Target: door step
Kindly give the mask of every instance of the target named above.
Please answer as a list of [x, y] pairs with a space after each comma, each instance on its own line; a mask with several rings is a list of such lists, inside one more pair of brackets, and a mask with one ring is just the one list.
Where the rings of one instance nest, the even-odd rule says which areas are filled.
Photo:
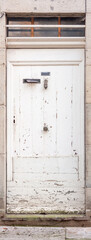
[[34, 240], [32, 239], [37, 240], [39, 239], [42, 240], [61, 240], [59, 239], [63, 240], [87, 239], [91, 239], [91, 228], [70, 228], [52, 227], [15, 227], [1, 226], [0, 229], [0, 240], [10, 240], [8, 239], [17, 240], [15, 239], [24, 240]]

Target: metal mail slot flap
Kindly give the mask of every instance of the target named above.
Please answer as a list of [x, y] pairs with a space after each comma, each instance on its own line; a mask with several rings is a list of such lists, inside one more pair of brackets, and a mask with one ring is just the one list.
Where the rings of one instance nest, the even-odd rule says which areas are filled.
[[23, 83], [40, 83], [42, 81], [39, 79], [23, 79]]

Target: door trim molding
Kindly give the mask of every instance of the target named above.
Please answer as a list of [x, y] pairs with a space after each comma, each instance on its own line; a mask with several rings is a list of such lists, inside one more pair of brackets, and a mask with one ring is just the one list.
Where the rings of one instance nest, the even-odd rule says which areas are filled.
[[[10, 60], [8, 63], [8, 73], [9, 71], [13, 72], [13, 66], [60, 66], [64, 65], [66, 66], [70, 66], [74, 65], [75, 66], [79, 66], [81, 64], [82, 60], [82, 59], [77, 60], [73, 61], [68, 59], [69, 60], [64, 61], [64, 60], [55, 61], [57, 60], [51, 61], [52, 60], [48, 61], [37, 61], [39, 60], [35, 61], [16, 61]], [[10, 116], [7, 120], [8, 127], [7, 130], [7, 136], [9, 136], [7, 139], [7, 162], [8, 160], [7, 169], [7, 177], [8, 181], [13, 181], [13, 158], [11, 157], [12, 141], [13, 141], [10, 134], [10, 136], [9, 135], [8, 131], [9, 132], [10, 132], [11, 126], [10, 119], [12, 119], [13, 112], [12, 114], [8, 113], [10, 114]], [[8, 101], [7, 108], [9, 112], [10, 101], [10, 100], [12, 97], [12, 78], [11, 76], [8, 82], [7, 89], [7, 95], [11, 97], [10, 98]], [[11, 160], [12, 158], [12, 162]]]
[[60, 38], [56, 37], [47, 37], [49, 38], [41, 37], [42, 38], [38, 37], [33, 37], [35, 38], [27, 37], [22, 37], [24, 38], [19, 37], [15, 38], [17, 37], [7, 37], [6, 40], [6, 47], [9, 48], [36, 48], [34, 49], [39, 48], [52, 48], [50, 49], [54, 48], [58, 49], [59, 48], [78, 48], [82, 49], [80, 48], [85, 48], [85, 37], [58, 37]]

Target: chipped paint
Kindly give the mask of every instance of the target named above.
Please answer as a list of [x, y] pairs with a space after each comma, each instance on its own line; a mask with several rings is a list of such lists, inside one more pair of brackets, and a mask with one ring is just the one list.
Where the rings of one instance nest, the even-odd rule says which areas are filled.
[[[10, 168], [8, 164], [7, 200], [7, 209], [8, 213], [16, 212], [17, 213], [39, 213], [43, 214], [45, 213], [80, 212], [84, 213], [85, 208], [84, 189], [84, 166], [83, 145], [80, 144], [83, 142], [83, 136], [81, 135], [83, 124], [83, 120], [81, 114], [83, 114], [83, 110], [80, 104], [82, 103], [80, 90], [82, 85], [81, 73], [78, 77], [79, 70], [83, 71], [82, 65], [72, 65], [72, 59], [77, 62], [81, 61], [81, 58], [83, 50], [55, 50], [55, 55], [53, 50], [33, 49], [31, 50], [21, 50], [21, 55], [18, 49], [10, 51], [9, 50], [8, 61], [12, 62], [15, 61], [14, 68], [12, 64], [13, 71], [9, 72], [8, 80], [11, 86], [12, 92], [10, 96], [11, 100], [10, 104], [11, 114], [11, 121], [13, 110], [14, 110], [13, 116], [16, 116], [16, 121], [10, 123], [10, 153], [12, 156], [12, 166], [9, 157], [8, 162], [10, 164]], [[21, 80], [27, 77], [33, 77], [41, 78], [41, 84], [23, 84]], [[41, 76], [41, 73], [47, 71], [51, 73], [48, 77], [48, 86], [46, 90], [44, 87], [44, 76]], [[26, 61], [37, 61], [38, 65], [31, 66], [31, 64], [26, 65]], [[55, 62], [54, 67], [52, 64], [53, 58]], [[56, 63], [57, 59], [59, 62], [58, 67]], [[35, 54], [37, 50], [39, 54]], [[19, 61], [20, 66], [17, 65]], [[15, 55], [11, 52], [14, 51]], [[9, 179], [11, 174], [12, 178]], [[49, 63], [48, 60], [48, 55], [49, 57]]]

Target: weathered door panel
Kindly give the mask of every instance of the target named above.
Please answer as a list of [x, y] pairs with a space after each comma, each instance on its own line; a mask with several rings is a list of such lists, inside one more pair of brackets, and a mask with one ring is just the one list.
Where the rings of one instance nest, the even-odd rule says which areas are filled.
[[[7, 151], [7, 212], [14, 212], [29, 213], [40, 212], [85, 212], [84, 177], [84, 50], [46, 50], [41, 49], [39, 50], [35, 50], [8, 50], [7, 59], [8, 70], [7, 71]], [[40, 79], [40, 83], [25, 83], [23, 79]]]

